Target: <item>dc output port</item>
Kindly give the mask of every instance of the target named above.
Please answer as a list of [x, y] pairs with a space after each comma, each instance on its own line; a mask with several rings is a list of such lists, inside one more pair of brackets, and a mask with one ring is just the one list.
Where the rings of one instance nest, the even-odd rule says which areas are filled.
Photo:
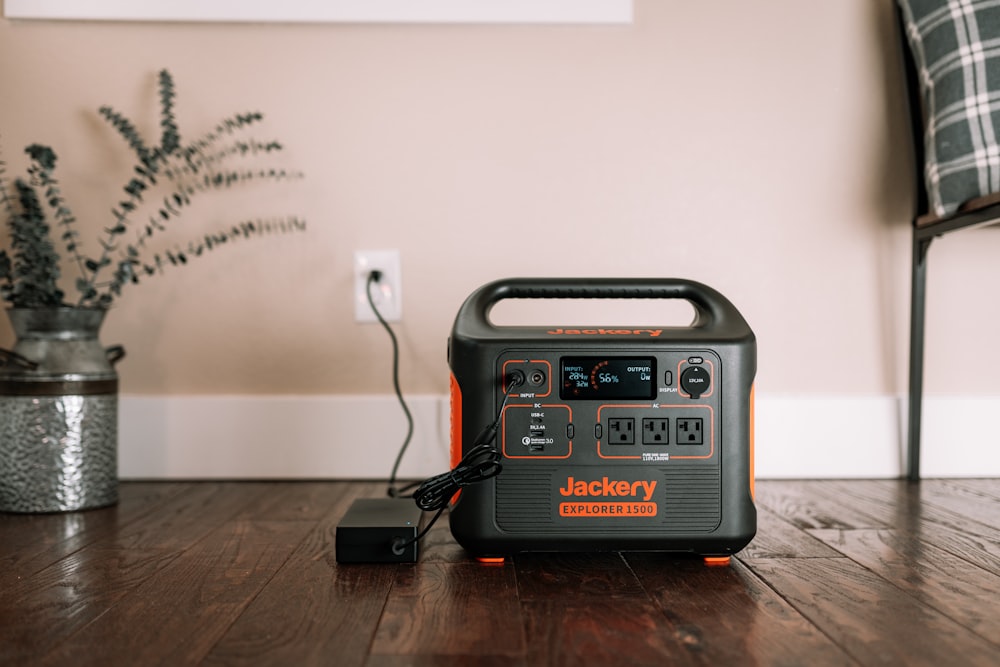
[[546, 375], [541, 369], [533, 369], [528, 372], [527, 380], [529, 385], [536, 387], [543, 385], [546, 381]]

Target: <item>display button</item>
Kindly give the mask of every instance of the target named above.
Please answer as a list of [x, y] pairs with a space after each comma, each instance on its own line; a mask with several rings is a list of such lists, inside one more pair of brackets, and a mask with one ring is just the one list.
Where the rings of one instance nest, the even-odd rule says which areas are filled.
[[595, 427], [595, 438], [599, 440], [603, 439], [603, 427], [601, 423], [597, 423]]
[[672, 371], [668, 370], [665, 373], [665, 379], [664, 377], [665, 385], [669, 386], [673, 384], [673, 375]]
[[693, 399], [698, 399], [704, 394], [708, 393], [711, 383], [711, 378], [707, 369], [702, 366], [692, 366], [687, 368], [681, 373], [680, 380], [681, 388]]

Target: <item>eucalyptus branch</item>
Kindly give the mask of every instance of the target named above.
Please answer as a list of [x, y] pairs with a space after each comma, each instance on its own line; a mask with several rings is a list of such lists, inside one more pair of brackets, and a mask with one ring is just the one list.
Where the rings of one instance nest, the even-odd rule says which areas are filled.
[[[11, 259], [5, 250], [0, 249], [0, 296], [4, 299], [8, 299], [12, 293], [13, 287], [13, 278], [12, 274], [13, 266]], [[14, 206], [8, 194], [8, 186], [6, 180], [6, 163], [0, 158], [0, 202], [5, 218], [10, 221], [14, 216]]]
[[248, 141], [237, 141], [223, 148], [212, 153], [201, 151], [189, 160], [180, 161], [176, 164], [171, 164], [161, 168], [162, 175], [172, 180], [177, 180], [195, 175], [203, 168], [211, 168], [215, 164], [223, 162], [232, 157], [254, 157], [260, 154], [268, 154], [283, 150], [283, 146], [277, 141], [264, 142], [252, 139]]
[[9, 186], [6, 179], [6, 164], [2, 159], [2, 150], [0, 150], [0, 205], [2, 205], [3, 212], [5, 219], [10, 220], [14, 217], [15, 213], [14, 203], [9, 195]]
[[21, 212], [10, 219], [10, 227], [13, 255], [11, 298], [26, 307], [55, 306], [62, 305], [63, 293], [58, 287], [59, 271], [59, 259], [49, 239], [49, 228], [46, 222], [43, 207], [33, 186], [19, 178], [15, 183]]
[[160, 147], [164, 155], [172, 155], [181, 145], [179, 132], [173, 112], [173, 102], [175, 95], [172, 77], [167, 70], [160, 70], [159, 75], [159, 87], [161, 107], [161, 125], [162, 131]]
[[126, 282], [138, 284], [143, 276], [151, 276], [163, 273], [167, 266], [179, 267], [221, 246], [243, 240], [279, 233], [290, 233], [306, 230], [306, 221], [296, 216], [246, 220], [219, 231], [201, 236], [183, 245], [178, 244], [162, 253], [152, 253], [148, 259], [143, 259], [142, 251], [134, 246], [129, 246], [124, 257], [120, 259], [114, 278], [107, 286], [110, 292], [117, 296]]
[[58, 225], [63, 228], [60, 238], [66, 251], [78, 268], [81, 276], [86, 274], [84, 258], [79, 251], [78, 234], [76, 227], [76, 219], [62, 195], [58, 181], [53, 175], [57, 157], [50, 147], [37, 144], [33, 144], [27, 147], [26, 151], [33, 161], [32, 165], [28, 168], [28, 172], [40, 187], [44, 189], [44, 197]]
[[136, 154], [140, 162], [149, 170], [155, 171], [156, 167], [153, 151], [148, 148], [135, 127], [129, 120], [107, 105], [99, 108], [98, 113], [110, 123], [128, 143]]
[[[170, 223], [187, 209], [195, 198], [210, 191], [226, 189], [263, 180], [279, 182], [303, 177], [301, 172], [272, 167], [238, 168], [231, 161], [268, 155], [284, 149], [279, 142], [237, 137], [238, 133], [260, 122], [264, 115], [255, 111], [225, 117], [209, 132], [184, 146], [173, 111], [176, 93], [171, 75], [164, 69], [158, 75], [160, 134], [156, 142], [147, 142], [129, 119], [108, 105], [97, 112], [123, 137], [138, 159], [115, 204], [110, 210], [112, 220], [98, 240], [100, 251], [96, 256], [83, 255], [79, 243], [75, 218], [64, 199], [54, 172], [56, 156], [50, 148], [38, 145], [28, 147], [34, 163], [27, 170], [32, 182], [15, 181], [18, 198], [9, 198], [5, 180], [5, 165], [0, 161], [0, 204], [11, 226], [13, 257], [0, 250], [0, 296], [14, 305], [22, 306], [62, 300], [63, 294], [57, 289], [58, 257], [48, 240], [49, 231], [44, 212], [49, 209], [61, 230], [61, 241], [81, 271], [76, 283], [79, 307], [107, 307], [119, 296], [124, 285], [138, 282], [140, 276], [162, 272], [165, 267], [186, 264], [189, 260], [237, 239], [304, 230], [305, 222], [296, 217], [254, 219], [155, 254], [146, 248], [148, 238], [168, 230]], [[143, 206], [153, 210], [139, 230], [133, 224]], [[125, 234], [134, 232], [133, 243], [126, 243]], [[44, 203], [38, 197], [36, 188], [42, 191]]]

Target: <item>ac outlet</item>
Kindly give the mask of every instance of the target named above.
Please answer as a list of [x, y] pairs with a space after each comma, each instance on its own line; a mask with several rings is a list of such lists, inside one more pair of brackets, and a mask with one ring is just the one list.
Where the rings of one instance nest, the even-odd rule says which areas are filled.
[[615, 445], [631, 445], [635, 443], [634, 418], [612, 418], [608, 420], [608, 443]]
[[380, 275], [379, 281], [371, 286], [371, 298], [383, 318], [390, 323], [400, 321], [402, 315], [400, 254], [398, 250], [360, 250], [354, 252], [354, 287], [355, 317], [357, 322], [374, 322], [379, 321], [369, 302], [367, 293], [368, 287], [368, 278], [372, 271], [378, 271]]
[[678, 418], [676, 421], [676, 442], [680, 445], [702, 445], [704, 442], [703, 427], [703, 418]]
[[645, 445], [664, 445], [669, 444], [668, 423], [668, 418], [644, 418], [642, 421], [642, 443]]

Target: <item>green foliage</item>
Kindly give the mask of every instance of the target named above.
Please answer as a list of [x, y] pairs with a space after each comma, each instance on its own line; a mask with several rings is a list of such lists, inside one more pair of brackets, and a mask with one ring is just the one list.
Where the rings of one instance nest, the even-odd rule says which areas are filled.
[[[9, 224], [12, 256], [0, 249], [0, 296], [14, 306], [62, 305], [64, 294], [58, 287], [59, 257], [50, 240], [49, 217], [58, 228], [58, 238], [79, 274], [74, 284], [80, 298], [74, 305], [82, 307], [108, 307], [127, 284], [137, 284], [142, 277], [158, 274], [168, 266], [179, 266], [219, 246], [250, 237], [304, 230], [306, 222], [296, 217], [244, 221], [159, 253], [147, 248], [148, 239], [169, 229], [172, 222], [200, 195], [260, 181], [278, 182], [302, 177], [302, 173], [274, 168], [240, 168], [229, 166], [229, 161], [265, 155], [282, 150], [281, 143], [241, 137], [241, 133], [263, 121], [263, 114], [254, 111], [223, 118], [212, 131], [184, 145], [174, 115], [175, 88], [171, 75], [165, 69], [158, 74], [161, 134], [156, 143], [146, 142], [131, 121], [107, 105], [97, 111], [126, 142], [136, 156], [131, 175], [122, 187], [123, 194], [111, 209], [111, 220], [98, 239], [99, 251], [95, 256], [83, 253], [74, 215], [63, 197], [54, 172], [58, 157], [50, 147], [34, 143], [25, 150], [31, 159], [27, 180], [15, 180], [16, 199], [9, 197], [4, 163], [0, 160], [0, 207]], [[134, 241], [125, 243], [124, 236], [131, 230]]]
[[12, 265], [9, 270], [10, 286], [3, 296], [20, 307], [35, 307], [58, 306], [62, 304], [63, 293], [58, 287], [59, 273], [59, 257], [49, 239], [49, 228], [45, 221], [42, 205], [32, 187], [21, 179], [14, 181], [21, 212], [10, 220], [11, 245], [14, 255]]

